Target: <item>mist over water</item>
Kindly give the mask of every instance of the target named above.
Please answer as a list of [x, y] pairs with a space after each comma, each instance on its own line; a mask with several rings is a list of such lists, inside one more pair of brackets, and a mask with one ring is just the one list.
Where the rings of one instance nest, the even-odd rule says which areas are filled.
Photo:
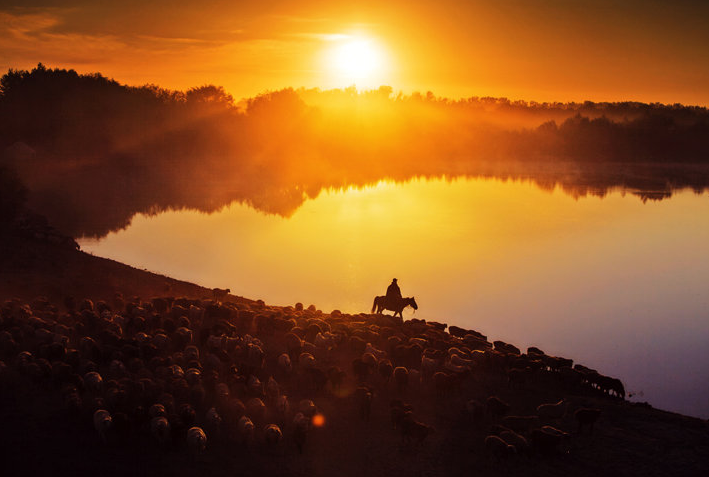
[[369, 312], [374, 296], [383, 294], [392, 277], [398, 278], [404, 296], [415, 296], [420, 308], [415, 314], [407, 308], [405, 318], [418, 317], [476, 329], [491, 338], [505, 340], [524, 348], [533, 345], [622, 379], [635, 400], [647, 401], [659, 408], [709, 418], [709, 361], [705, 347], [709, 339], [709, 193], [681, 190], [660, 201], [648, 200], [647, 190], [640, 198], [627, 189], [609, 189], [600, 194], [563, 192], [559, 186], [542, 187], [537, 183], [486, 178], [418, 179], [403, 183], [381, 182], [369, 187], [323, 190], [288, 216], [264, 214], [242, 203], [233, 203], [212, 214], [190, 211], [165, 212], [155, 216], [135, 215], [129, 227], [98, 240], [85, 239], [80, 243], [85, 251], [211, 287], [230, 287], [235, 294], [276, 304], [313, 303], [323, 311]]

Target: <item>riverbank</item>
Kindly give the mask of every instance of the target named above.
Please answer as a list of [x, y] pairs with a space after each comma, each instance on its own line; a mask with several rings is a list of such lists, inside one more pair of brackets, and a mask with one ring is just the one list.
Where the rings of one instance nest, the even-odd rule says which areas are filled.
[[[206, 379], [210, 368], [230, 387], [231, 399], [245, 403], [266, 390], [251, 390], [248, 378], [255, 375], [265, 384], [272, 375], [278, 379], [281, 393], [290, 396], [294, 413], [302, 399], [312, 399], [325, 419], [325, 426], [311, 428], [303, 454], [295, 449], [290, 421], [283, 424], [284, 441], [269, 448], [258, 428], [252, 443], [244, 445], [230, 435], [229, 410], [208, 393], [203, 407], [213, 404], [224, 417], [222, 434], [209, 433], [206, 451], [195, 459], [190, 457], [184, 442], [176, 434], [168, 445], [160, 446], [140, 424], [139, 411], [116, 403], [109, 398], [112, 379], [120, 390], [141, 376], [161, 384], [176, 404], [192, 402], [177, 390], [185, 378], [169, 379], [163, 375], [168, 366], [177, 365], [185, 348], [159, 351], [160, 364], [148, 364], [148, 355], [139, 355], [143, 365], [133, 363], [116, 376], [114, 360], [130, 361], [125, 355], [137, 345], [137, 325], [124, 321], [120, 329], [120, 355], [108, 351], [111, 338], [96, 332], [93, 336], [101, 351], [93, 363], [106, 382], [100, 397], [113, 414], [130, 417], [131, 430], [125, 439], [113, 434], [105, 445], [94, 430], [91, 415], [93, 401], [86, 387], [76, 390], [82, 402], [73, 412], [67, 404], [65, 386], [57, 386], [55, 378], [44, 380], [27, 372], [37, 368], [21, 365], [17, 355], [24, 348], [32, 351], [38, 369], [44, 364], [36, 330], [46, 325], [10, 323], [7, 310], [3, 310], [3, 325], [19, 348], [3, 348], [6, 362], [0, 419], [4, 421], [0, 450], [7, 475], [127, 475], [171, 475], [255, 473], [262, 475], [496, 475], [702, 475], [709, 471], [709, 429], [705, 421], [630, 403], [585, 383], [566, 383], [552, 363], [492, 342], [506, 337], [455, 338], [436, 324], [393, 320], [373, 315], [343, 315], [290, 307], [273, 307], [230, 294], [221, 305], [211, 302], [212, 290], [89, 255], [70, 246], [7, 235], [0, 242], [0, 299], [17, 298], [45, 323], [56, 322], [68, 328], [68, 347], [84, 353], [77, 336], [91, 336], [78, 309], [83, 299], [90, 298], [97, 314], [100, 301], [114, 304], [118, 293], [125, 302], [144, 303], [147, 311], [154, 297], [185, 297], [179, 306], [196, 307], [187, 324], [201, 353], [197, 364]], [[551, 452], [532, 444], [532, 450], [515, 456], [496, 456], [486, 450], [485, 439], [503, 419], [470, 411], [469, 402], [484, 403], [493, 394], [510, 405], [509, 414], [535, 415], [537, 405], [565, 399], [570, 403], [562, 417], [542, 422], [568, 434]], [[283, 375], [276, 358], [288, 349], [286, 328], [301, 338], [299, 351], [314, 355], [317, 370], [341, 369], [346, 375], [339, 387], [329, 378], [322, 386], [313, 386], [303, 362], [294, 355], [292, 373]], [[371, 342], [383, 357], [410, 370], [411, 381], [402, 389], [384, 378], [378, 366], [359, 376], [352, 361], [369, 359], [363, 353], [364, 341]], [[391, 425], [390, 400], [401, 399], [412, 405], [416, 421], [436, 429], [419, 443]], [[175, 303], [170, 311], [157, 310], [159, 325], [144, 324], [148, 336], [175, 332], [172, 317], [185, 317]], [[437, 372], [461, 378], [452, 388], [438, 386], [422, 367], [421, 354], [435, 360]], [[599, 409], [601, 414], [593, 430], [579, 433], [574, 412], [581, 408]], [[366, 386], [371, 394], [370, 419], [363, 419], [356, 387]], [[522, 358], [533, 371], [523, 382], [510, 382], [510, 372]], [[221, 352], [210, 345], [208, 338], [219, 333], [237, 343]], [[419, 362], [389, 344], [392, 336], [404, 338]], [[249, 343], [261, 347], [265, 360], [254, 368], [249, 360]], [[315, 331], [339, 336], [331, 346], [315, 346]], [[112, 307], [106, 326], [131, 318], [127, 311]], [[39, 311], [37, 296], [44, 296], [56, 311]], [[87, 363], [79, 361], [72, 372], [83, 378]], [[238, 368], [233, 386], [226, 373], [231, 364]], [[198, 407], [197, 423], [205, 427], [204, 411]], [[77, 311], [68, 309], [65, 298], [73, 296]], [[210, 313], [225, 318], [226, 323], [210, 322]], [[179, 421], [176, 411], [168, 416], [174, 427]], [[183, 373], [193, 365], [185, 361], [178, 365]], [[460, 361], [453, 362], [454, 347], [460, 350]], [[210, 363], [209, 356], [218, 356], [223, 365]], [[417, 351], [417, 340], [423, 340], [427, 347]], [[531, 443], [533, 433], [521, 431]], [[169, 399], [162, 394], [154, 398], [162, 402]], [[259, 341], [246, 343], [246, 334]], [[46, 359], [55, 370], [57, 361]], [[479, 346], [485, 357], [474, 352]]]

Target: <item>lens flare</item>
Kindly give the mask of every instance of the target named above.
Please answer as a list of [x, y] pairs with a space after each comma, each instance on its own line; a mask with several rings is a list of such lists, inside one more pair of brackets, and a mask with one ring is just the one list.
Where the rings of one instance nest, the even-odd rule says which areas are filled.
[[314, 415], [311, 422], [314, 427], [321, 427], [325, 425], [325, 419], [324, 415], [320, 414], [315, 414], [317, 415]]

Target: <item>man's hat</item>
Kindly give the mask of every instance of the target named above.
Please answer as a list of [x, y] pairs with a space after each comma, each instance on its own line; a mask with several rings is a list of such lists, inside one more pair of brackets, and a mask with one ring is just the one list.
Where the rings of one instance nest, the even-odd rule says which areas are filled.
[[398, 280], [395, 278], [393, 278], [393, 282], [396, 282]]

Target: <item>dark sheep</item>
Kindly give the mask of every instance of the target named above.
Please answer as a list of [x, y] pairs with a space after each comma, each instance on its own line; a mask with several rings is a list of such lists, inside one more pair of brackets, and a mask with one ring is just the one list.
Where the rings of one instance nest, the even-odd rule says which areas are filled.
[[493, 419], [500, 419], [508, 413], [510, 409], [510, 405], [495, 396], [491, 396], [486, 400], [486, 404], [487, 410]]
[[589, 408], [581, 408], [575, 411], [574, 415], [578, 423], [578, 433], [581, 434], [584, 428], [588, 426], [590, 435], [593, 431], [593, 426], [598, 419], [601, 413], [601, 409]]

